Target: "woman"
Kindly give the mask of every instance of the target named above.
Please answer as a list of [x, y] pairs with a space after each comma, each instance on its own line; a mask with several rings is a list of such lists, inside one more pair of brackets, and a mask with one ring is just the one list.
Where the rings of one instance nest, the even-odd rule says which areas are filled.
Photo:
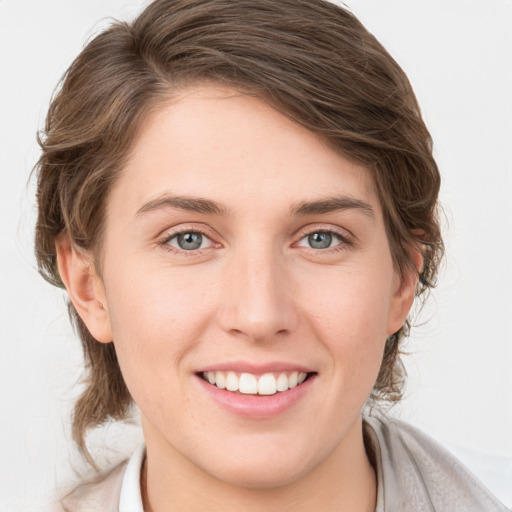
[[394, 421], [361, 416], [368, 402], [399, 399], [403, 380], [398, 354], [413, 300], [433, 284], [443, 248], [436, 213], [439, 178], [430, 138], [407, 78], [391, 57], [351, 14], [327, 2], [156, 0], [131, 24], [117, 23], [90, 42], [70, 68], [49, 110], [38, 170], [39, 215], [35, 247], [41, 271], [53, 284], [66, 286], [73, 318], [80, 334], [89, 371], [88, 385], [75, 407], [74, 437], [86, 457], [85, 432], [109, 418], [122, 419], [133, 400], [140, 409], [145, 443], [129, 461], [62, 500], [64, 510], [230, 510], [284, 510], [505, 510], [459, 463], [414, 428]]

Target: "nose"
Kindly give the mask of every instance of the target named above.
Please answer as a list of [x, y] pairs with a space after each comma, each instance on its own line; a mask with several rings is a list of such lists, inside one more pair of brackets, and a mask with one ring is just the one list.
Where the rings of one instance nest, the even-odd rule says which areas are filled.
[[293, 295], [293, 286], [283, 262], [269, 250], [265, 253], [261, 251], [246, 251], [242, 254], [236, 255], [229, 263], [224, 283], [222, 306], [219, 311], [219, 321], [223, 330], [237, 337], [260, 342], [270, 341], [291, 333], [297, 325], [298, 317]]

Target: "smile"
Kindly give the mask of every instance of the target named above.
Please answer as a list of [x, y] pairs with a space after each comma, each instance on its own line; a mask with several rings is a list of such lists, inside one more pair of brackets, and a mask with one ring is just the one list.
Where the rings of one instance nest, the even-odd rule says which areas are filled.
[[298, 371], [274, 373], [265, 373], [259, 376], [254, 374], [245, 372], [240, 374], [232, 371], [209, 371], [201, 373], [201, 377], [206, 381], [220, 389], [250, 395], [272, 395], [292, 389], [303, 383], [308, 377], [307, 373]]

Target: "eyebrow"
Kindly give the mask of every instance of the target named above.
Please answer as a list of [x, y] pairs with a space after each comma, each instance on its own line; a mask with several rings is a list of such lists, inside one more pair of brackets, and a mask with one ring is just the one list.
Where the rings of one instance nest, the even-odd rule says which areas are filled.
[[136, 216], [140, 215], [167, 207], [200, 213], [209, 214], [225, 215], [227, 212], [226, 208], [221, 204], [209, 199], [187, 196], [183, 196], [163, 195], [146, 203], [137, 211]]
[[375, 215], [373, 207], [368, 203], [358, 199], [345, 196], [337, 196], [318, 201], [304, 202], [299, 203], [293, 206], [291, 211], [292, 215], [301, 215], [324, 214], [342, 210], [357, 210], [374, 219]]
[[[146, 203], [137, 211], [136, 216], [168, 207], [188, 211], [206, 214], [225, 215], [229, 212], [224, 205], [212, 200], [198, 197], [166, 195], [163, 195]], [[300, 215], [300, 216], [331, 213], [336, 211], [345, 210], [359, 210], [364, 214], [372, 218], [375, 217], [374, 211], [371, 205], [364, 201], [358, 199], [345, 196], [337, 196], [321, 200], [296, 203], [290, 210], [291, 215]]]

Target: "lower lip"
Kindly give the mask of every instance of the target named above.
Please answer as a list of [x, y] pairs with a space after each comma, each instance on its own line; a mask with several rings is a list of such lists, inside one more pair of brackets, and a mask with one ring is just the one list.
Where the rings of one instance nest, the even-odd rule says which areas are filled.
[[271, 395], [256, 395], [244, 394], [237, 392], [231, 392], [224, 389], [220, 389], [204, 380], [200, 377], [196, 376], [200, 384], [210, 397], [222, 407], [232, 413], [241, 417], [251, 419], [267, 419], [278, 416], [297, 403], [310, 390], [313, 383], [316, 379], [316, 375], [310, 375], [308, 379], [301, 384], [291, 389]]

